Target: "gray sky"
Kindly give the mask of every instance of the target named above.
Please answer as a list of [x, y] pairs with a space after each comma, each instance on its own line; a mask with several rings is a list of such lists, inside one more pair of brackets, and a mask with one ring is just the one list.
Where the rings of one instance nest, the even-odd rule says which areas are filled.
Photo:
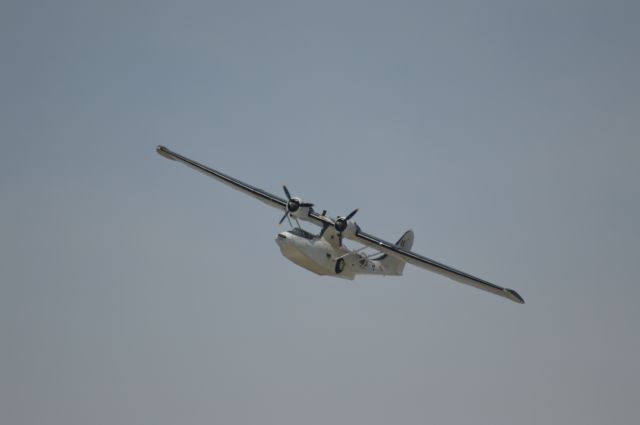
[[[322, 2], [8, 1], [0, 5], [0, 419], [3, 424], [418, 424], [632, 424], [640, 420], [640, 286], [637, 269], [640, 258], [640, 170], [640, 8], [635, 1], [326, 1]], [[296, 194], [335, 215], [361, 208], [356, 221], [367, 231], [390, 240], [412, 227], [417, 252], [518, 291], [528, 301], [524, 307], [409, 266], [403, 278], [361, 277], [351, 283], [314, 275], [283, 259], [274, 241], [280, 213], [154, 153], [158, 143], [277, 194], [283, 182]]]

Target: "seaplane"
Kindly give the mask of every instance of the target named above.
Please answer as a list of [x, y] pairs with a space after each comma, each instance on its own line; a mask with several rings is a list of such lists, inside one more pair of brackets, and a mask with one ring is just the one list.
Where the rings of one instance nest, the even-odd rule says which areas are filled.
[[[412, 230], [406, 231], [395, 243], [391, 243], [363, 231], [353, 219], [359, 209], [355, 209], [345, 216], [329, 217], [324, 209], [321, 214], [314, 210], [314, 204], [292, 195], [285, 184], [283, 190], [286, 198], [275, 195], [190, 159], [163, 146], [156, 146], [157, 153], [170, 160], [179, 162], [218, 181], [250, 196], [285, 213], [279, 221], [280, 226], [287, 219], [291, 229], [277, 234], [275, 240], [283, 256], [299, 266], [317, 274], [352, 280], [358, 275], [402, 276], [406, 262], [453, 280], [508, 299], [517, 303], [524, 304], [524, 299], [514, 290], [496, 285], [490, 282], [430, 259], [411, 251], [415, 235]], [[300, 220], [320, 227], [320, 232], [315, 234], [303, 229], [300, 224]], [[344, 243], [344, 239], [358, 243], [362, 247], [350, 250]], [[366, 249], [374, 252], [367, 254]], [[293, 227], [292, 219], [297, 225]]]

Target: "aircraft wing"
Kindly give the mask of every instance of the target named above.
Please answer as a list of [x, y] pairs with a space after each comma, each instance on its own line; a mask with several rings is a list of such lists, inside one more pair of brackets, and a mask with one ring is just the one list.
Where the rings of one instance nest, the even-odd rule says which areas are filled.
[[269, 205], [279, 209], [284, 209], [287, 203], [287, 201], [277, 196], [243, 182], [225, 174], [201, 164], [170, 150], [162, 145], [156, 148], [157, 153], [168, 159], [180, 162], [235, 189], [243, 192]]
[[[221, 172], [201, 164], [191, 159], [174, 152], [167, 148], [161, 145], [156, 148], [157, 153], [166, 158], [171, 160], [180, 162], [235, 189], [255, 198], [264, 203], [280, 210], [286, 209], [287, 204], [287, 200], [234, 178]], [[298, 217], [303, 220], [320, 226], [327, 225], [332, 225], [333, 221], [328, 217], [321, 215], [310, 209], [307, 215]]]
[[400, 259], [414, 265], [446, 277], [453, 280], [511, 300], [517, 303], [524, 304], [523, 298], [515, 291], [511, 289], [501, 287], [479, 278], [458, 270], [405, 249], [364, 232], [358, 226], [355, 233], [352, 237], [345, 236], [364, 245]]

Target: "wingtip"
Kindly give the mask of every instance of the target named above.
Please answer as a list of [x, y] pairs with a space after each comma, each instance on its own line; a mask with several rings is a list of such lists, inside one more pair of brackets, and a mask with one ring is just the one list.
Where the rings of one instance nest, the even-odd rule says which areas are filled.
[[162, 156], [166, 158], [171, 160], [175, 160], [171, 154], [171, 151], [165, 147], [161, 145], [158, 145], [156, 148], [156, 152]]
[[525, 302], [523, 298], [515, 291], [511, 289], [505, 289], [505, 291], [508, 295], [506, 296], [513, 301], [520, 304], [525, 304]]

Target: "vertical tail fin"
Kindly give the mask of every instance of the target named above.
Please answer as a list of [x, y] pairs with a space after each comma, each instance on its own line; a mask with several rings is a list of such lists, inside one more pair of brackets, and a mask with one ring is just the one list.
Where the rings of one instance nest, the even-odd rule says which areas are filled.
[[[378, 259], [384, 268], [385, 274], [390, 275], [402, 275], [404, 267], [406, 262], [402, 260], [392, 256], [385, 254]], [[406, 250], [411, 250], [414, 240], [414, 234], [412, 230], [408, 230], [402, 235], [395, 245], [396, 245]]]

